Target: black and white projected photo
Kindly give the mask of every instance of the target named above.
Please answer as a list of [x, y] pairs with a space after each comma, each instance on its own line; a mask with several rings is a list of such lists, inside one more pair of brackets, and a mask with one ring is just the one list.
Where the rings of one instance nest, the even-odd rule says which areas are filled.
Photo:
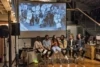
[[32, 2], [34, 3], [20, 3], [19, 6], [19, 19], [20, 27], [20, 31], [53, 31], [66, 30], [66, 3], [36, 3]]

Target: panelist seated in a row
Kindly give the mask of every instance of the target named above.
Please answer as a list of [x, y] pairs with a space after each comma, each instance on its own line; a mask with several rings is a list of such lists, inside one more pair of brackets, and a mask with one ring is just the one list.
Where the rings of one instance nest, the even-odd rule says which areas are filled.
[[73, 34], [70, 34], [69, 38], [67, 42], [67, 49], [66, 47], [67, 51], [67, 56], [69, 54], [70, 57], [77, 58], [80, 56], [83, 58], [85, 54], [85, 50], [86, 52], [85, 47], [85, 43], [84, 38], [80, 35], [82, 34], [78, 34], [77, 37], [77, 39], [75, 41]]
[[[44, 55], [48, 56], [46, 57], [51, 57], [52, 55], [53, 54], [57, 52], [62, 52], [63, 55], [65, 56], [65, 55], [62, 50], [63, 48], [64, 50], [67, 46], [67, 42], [64, 38], [64, 35], [61, 35], [61, 37], [59, 39], [55, 37], [57, 36], [54, 35], [51, 40], [49, 37], [49, 35], [46, 35], [44, 41], [43, 39], [43, 43], [41, 42], [40, 37], [41, 36], [37, 36], [36, 41], [34, 43], [34, 47], [33, 48], [37, 50]], [[64, 40], [64, 41], [63, 42], [63, 40]]]
[[76, 55], [78, 57], [80, 51], [83, 51], [82, 56], [82, 58], [85, 53], [84, 44], [85, 46], [84, 41], [85, 40], [81, 39], [81, 35], [79, 33], [78, 36], [77, 40], [74, 40], [74, 36], [71, 34], [67, 42], [66, 38], [65, 40], [64, 34], [63, 36], [62, 34], [60, 38], [58, 38], [54, 35], [51, 40], [50, 38], [49, 40], [49, 35], [46, 35], [44, 41], [43, 39], [43, 44], [41, 41], [39, 36], [38, 35], [34, 44], [34, 49], [36, 49], [44, 55], [46, 55], [46, 57], [49, 53], [49, 57], [53, 55], [51, 54], [58, 52], [62, 52], [63, 55], [68, 59], [67, 55], [69, 54], [70, 56], [74, 57]]

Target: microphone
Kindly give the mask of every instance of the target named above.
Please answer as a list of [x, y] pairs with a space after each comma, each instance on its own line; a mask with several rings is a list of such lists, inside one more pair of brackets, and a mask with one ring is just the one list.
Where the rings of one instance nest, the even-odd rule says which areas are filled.
[[24, 49], [26, 46], [26, 44], [24, 40], [22, 38], [22, 40], [24, 44]]

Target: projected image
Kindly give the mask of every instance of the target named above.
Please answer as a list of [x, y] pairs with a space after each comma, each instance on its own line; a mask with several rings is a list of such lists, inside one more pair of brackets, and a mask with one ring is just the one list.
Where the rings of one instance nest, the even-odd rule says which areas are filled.
[[66, 4], [64, 3], [41, 3], [43, 4], [37, 3], [21, 3], [19, 6], [19, 15], [20, 29], [22, 31], [49, 31], [62, 30], [66, 30]]

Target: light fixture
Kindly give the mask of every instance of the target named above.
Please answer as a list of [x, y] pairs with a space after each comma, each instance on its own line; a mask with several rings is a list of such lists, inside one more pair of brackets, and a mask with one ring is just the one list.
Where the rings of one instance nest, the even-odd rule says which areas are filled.
[[3, 25], [9, 26], [7, 25], [9, 24], [0, 24], [0, 26]]
[[6, 0], [9, 2], [11, 2], [11, 0]]

